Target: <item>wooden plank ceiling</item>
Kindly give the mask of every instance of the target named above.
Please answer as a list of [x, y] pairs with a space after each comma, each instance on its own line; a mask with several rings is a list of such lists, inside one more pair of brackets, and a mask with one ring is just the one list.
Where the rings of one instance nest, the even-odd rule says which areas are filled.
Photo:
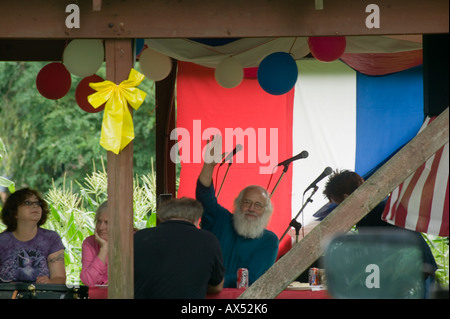
[[[347, 35], [394, 35], [448, 33], [449, 27], [449, 2], [445, 0], [379, 0], [374, 2], [379, 8], [380, 28], [368, 28], [366, 24], [367, 17], [375, 12], [368, 9], [368, 2], [357, 0], [284, 0], [274, 1], [246, 0], [219, 0], [213, 1], [195, 0], [175, 1], [157, 0], [99, 1], [18, 0], [0, 4], [0, 61], [60, 61], [66, 41], [75, 38], [97, 38], [101, 39], [120, 38], [212, 38]], [[66, 8], [72, 2], [79, 7], [80, 28], [68, 28], [65, 21], [72, 11], [66, 12]]]

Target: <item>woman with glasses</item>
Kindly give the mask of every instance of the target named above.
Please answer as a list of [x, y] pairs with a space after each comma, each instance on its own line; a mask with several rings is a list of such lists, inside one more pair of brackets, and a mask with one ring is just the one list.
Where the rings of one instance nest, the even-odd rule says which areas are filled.
[[0, 282], [29, 282], [53, 284], [65, 284], [66, 278], [64, 258], [64, 247], [60, 236], [54, 231], [44, 229], [40, 227], [46, 222], [49, 209], [46, 202], [42, 199], [37, 191], [28, 188], [24, 188], [13, 193], [8, 197], [1, 211], [1, 220], [8, 228], [0, 234]]

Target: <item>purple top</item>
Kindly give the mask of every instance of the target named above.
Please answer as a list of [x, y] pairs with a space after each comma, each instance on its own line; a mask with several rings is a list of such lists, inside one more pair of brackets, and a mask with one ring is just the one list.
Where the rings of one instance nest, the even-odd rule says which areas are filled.
[[6, 231], [0, 233], [0, 282], [35, 282], [37, 277], [42, 276], [49, 276], [49, 271], [47, 261], [49, 255], [64, 248], [61, 238], [56, 232], [38, 227], [37, 235], [32, 239], [24, 242], [16, 239], [12, 232]]

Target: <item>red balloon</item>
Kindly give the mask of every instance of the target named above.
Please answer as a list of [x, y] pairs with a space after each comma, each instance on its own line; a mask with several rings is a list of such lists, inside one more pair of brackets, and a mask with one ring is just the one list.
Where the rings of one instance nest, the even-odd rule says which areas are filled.
[[55, 100], [64, 97], [68, 92], [71, 86], [71, 77], [70, 73], [62, 63], [58, 62], [53, 62], [43, 67], [39, 72], [36, 78], [36, 86], [40, 94], [46, 98]]
[[330, 62], [338, 59], [342, 56], [345, 51], [346, 45], [346, 38], [343, 36], [333, 36], [331, 37], [308, 37], [308, 44], [312, 55], [318, 60], [324, 62]]
[[76, 89], [75, 96], [77, 103], [80, 108], [86, 112], [91, 113], [95, 113], [103, 111], [105, 107], [105, 103], [97, 108], [94, 108], [89, 102], [87, 98], [90, 95], [97, 92], [89, 86], [89, 83], [95, 83], [104, 81], [105, 80], [96, 74], [83, 78], [79, 83]]

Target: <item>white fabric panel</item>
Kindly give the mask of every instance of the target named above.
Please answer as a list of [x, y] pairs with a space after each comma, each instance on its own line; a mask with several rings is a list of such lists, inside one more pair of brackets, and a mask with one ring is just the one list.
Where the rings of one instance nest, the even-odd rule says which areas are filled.
[[[310, 189], [303, 198], [304, 190], [329, 166], [333, 169], [345, 169], [354, 170], [355, 166], [356, 134], [356, 72], [345, 64], [339, 61], [324, 63], [314, 60], [298, 61], [299, 76], [295, 88], [293, 119], [293, 156], [304, 150], [309, 152], [308, 158], [293, 162], [293, 180], [292, 203], [292, 218], [298, 213], [312, 192]], [[313, 202], [308, 204], [296, 220], [305, 225], [315, 218], [311, 216], [329, 201], [322, 195], [328, 176], [316, 185], [320, 188], [312, 198]]]
[[214, 68], [225, 58], [232, 56], [240, 63], [243, 68], [253, 67], [257, 67], [262, 60], [268, 55], [275, 52], [290, 52], [294, 59], [300, 59], [307, 55], [310, 51], [305, 38], [289, 37], [281, 38], [246, 38], [240, 39], [222, 46], [211, 46], [188, 39], [146, 39], [145, 42], [149, 48], [167, 55], [180, 61], [192, 62], [204, 66]]
[[[145, 39], [146, 45], [150, 48], [180, 61], [192, 62], [204, 66], [214, 68], [226, 57], [232, 56], [240, 63], [243, 68], [253, 67], [257, 67], [261, 61], [268, 55], [275, 52], [289, 52], [295, 60], [300, 59], [310, 53], [309, 47], [307, 43], [307, 37], [283, 37], [279, 38], [243, 38], [221, 46], [211, 46], [188, 39]], [[396, 38], [388, 36], [346, 36], [346, 53], [388, 53], [422, 49], [422, 43], [416, 41], [416, 37], [412, 37], [404, 36], [400, 38]]]

